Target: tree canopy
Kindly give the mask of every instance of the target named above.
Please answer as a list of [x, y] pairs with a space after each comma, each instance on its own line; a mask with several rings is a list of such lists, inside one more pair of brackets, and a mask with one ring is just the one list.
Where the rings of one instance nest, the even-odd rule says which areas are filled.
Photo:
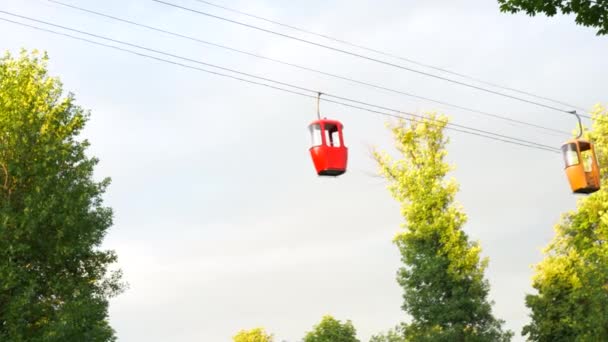
[[92, 178], [97, 159], [85, 155], [89, 142], [76, 140], [87, 120], [89, 114], [75, 104], [73, 95], [63, 96], [62, 85], [59, 80], [48, 75], [46, 55], [41, 55], [35, 51], [30, 54], [24, 51], [15, 59], [8, 53], [0, 59], [0, 341], [109, 341], [115, 339], [114, 332], [108, 323], [108, 298], [122, 291], [119, 272], [110, 273], [107, 268], [117, 260], [114, 252], [99, 249], [106, 232], [112, 224], [112, 209], [103, 206], [102, 195], [109, 183], [108, 178], [98, 183]]
[[360, 342], [356, 337], [356, 330], [350, 321], [342, 322], [329, 315], [325, 315], [322, 319], [320, 323], [314, 326], [312, 331], [308, 332], [304, 337], [303, 342]]
[[491, 314], [491, 304], [488, 300], [489, 285], [483, 275], [488, 262], [480, 258], [481, 249], [478, 243], [471, 242], [462, 228], [466, 221], [466, 214], [453, 201], [459, 187], [454, 180], [445, 180], [451, 168], [445, 161], [447, 139], [443, 133], [448, 118], [430, 114], [422, 120], [402, 121], [391, 127], [400, 158], [395, 159], [385, 152], [375, 151], [374, 155], [380, 167], [381, 172], [389, 182], [390, 193], [401, 205], [401, 212], [405, 220], [404, 227], [396, 236], [394, 240], [400, 251], [404, 265], [398, 272], [398, 281], [405, 291], [403, 308], [412, 318], [411, 322], [403, 325], [404, 337], [409, 341], [508, 341], [512, 334], [502, 330], [502, 322]]
[[394, 328], [387, 331], [387, 332], [376, 334], [371, 337], [369, 342], [406, 342], [404, 329], [403, 325], [399, 325]]
[[555, 237], [544, 251], [545, 259], [536, 266], [536, 273], [533, 280], [533, 286], [538, 293], [526, 296], [526, 304], [531, 310], [531, 322], [523, 328], [523, 333], [532, 341], [608, 341], [608, 110], [598, 105], [592, 113], [593, 130], [586, 134], [595, 145], [601, 172], [601, 190], [589, 196], [581, 198], [577, 204], [577, 210], [566, 213], [555, 227]]
[[559, 12], [566, 14], [574, 14], [576, 23], [584, 26], [598, 28], [597, 35], [608, 35], [608, 0], [498, 0], [502, 12], [516, 13], [524, 10], [528, 15], [533, 16], [542, 13], [548, 16], [553, 16]]
[[260, 327], [247, 330], [242, 330], [237, 333], [233, 338], [233, 342], [273, 342], [273, 336], [267, 333], [264, 328]]

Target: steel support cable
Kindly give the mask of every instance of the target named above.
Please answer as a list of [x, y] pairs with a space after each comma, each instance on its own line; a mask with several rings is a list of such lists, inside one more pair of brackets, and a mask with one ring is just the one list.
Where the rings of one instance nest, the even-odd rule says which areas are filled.
[[[3, 18], [0, 18], [3, 21], [62, 36], [96, 45], [113, 49], [150, 59], [179, 66], [185, 68], [204, 72], [252, 84], [258, 85], [309, 98], [317, 98], [317, 96], [303, 93], [260, 82], [246, 79], [235, 76], [193, 66], [169, 60], [112, 45], [99, 42], [61, 32], [56, 31]], [[448, 123], [446, 129], [482, 137], [493, 140], [545, 151], [556, 153], [560, 153], [559, 150], [551, 146], [541, 144], [521, 139], [505, 136], [503, 138], [495, 133], [462, 126], [465, 129], [454, 128], [454, 124]], [[398, 114], [384, 112], [324, 98], [323, 101], [382, 115], [402, 119], [407, 119], [406, 117]], [[415, 114], [404, 112], [397, 112], [413, 117], [424, 118]], [[290, 87], [301, 88], [296, 86], [285, 84]], [[416, 122], [420, 122], [420, 120], [411, 119]], [[334, 95], [324, 94], [325, 95], [335, 97]], [[479, 133], [470, 130], [481, 131]], [[0, 12], [7, 13], [4, 10]], [[305, 91], [317, 92], [311, 90]], [[367, 105], [363, 102], [356, 102], [361, 103]]]
[[[268, 33], [283, 37], [337, 52], [378, 63], [426, 76], [437, 79], [485, 92], [541, 107], [570, 115], [570, 110], [566, 110], [538, 102], [507, 94], [470, 84], [445, 77], [414, 69], [357, 53], [345, 50], [293, 36], [270, 30], [231, 19], [208, 13], [191, 8], [160, 0], [150, 0], [164, 5], [216, 19], [246, 27]], [[580, 115], [584, 118], [591, 118], [587, 115]]]
[[[518, 89], [497, 84], [493, 82], [485, 81], [475, 77], [443, 68], [424, 63], [408, 58], [384, 51], [354, 43], [324, 34], [312, 31], [266, 18], [246, 12], [204, 0], [193, 0], [201, 3], [228, 11], [260, 20], [276, 25], [319, 37], [353, 47], [371, 52], [388, 57], [401, 60], [412, 64], [439, 71], [497, 88], [514, 92], [559, 104], [565, 106], [581, 110], [587, 112], [584, 108], [547, 97]], [[54, 2], [53, 0], [48, 0]]]
[[99, 12], [80, 7], [54, 0], [46, 0], [50, 2], [77, 10], [136, 26], [200, 43], [243, 54], [300, 69], [343, 80], [373, 88], [382, 90], [443, 105], [454, 108], [467, 111], [517, 124], [528, 126], [546, 131], [571, 136], [570, 132], [551, 128], [544, 126], [520, 120], [513, 119], [506, 116], [491, 113], [462, 106], [453, 104], [443, 101], [421, 96], [414, 94], [359, 80], [303, 66], [268, 57], [234, 48], [193, 37], [147, 25]]
[[[0, 13], [11, 15], [24, 19], [63, 29], [101, 39], [137, 48], [190, 62], [215, 68], [222, 70], [273, 83], [312, 93], [316, 93], [319, 91], [284, 82], [278, 81], [249, 73], [242, 72], [234, 69], [224, 67], [177, 55], [163, 51], [115, 39], [60, 25], [0, 10]], [[521, 141], [521, 142], [528, 143], [547, 148], [554, 148], [546, 145], [504, 135], [454, 123], [449, 123], [449, 125], [483, 133], [490, 134], [503, 138]], [[373, 104], [347, 98], [327, 93], [325, 95], [342, 100], [347, 101], [388, 111], [406, 113], [412, 116], [422, 117], [422, 116]]]

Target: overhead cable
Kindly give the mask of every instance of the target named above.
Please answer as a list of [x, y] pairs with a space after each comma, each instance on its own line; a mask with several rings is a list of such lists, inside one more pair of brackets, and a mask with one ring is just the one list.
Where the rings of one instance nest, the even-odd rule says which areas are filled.
[[[470, 88], [530, 104], [570, 115], [571, 110], [564, 109], [548, 105], [538, 102], [507, 94], [456, 80], [422, 71], [400, 65], [346, 50], [315, 42], [260, 27], [198, 10], [161, 0], [149, 0], [151, 1], [175, 8], [231, 23], [275, 35], [294, 40], [326, 49], [385, 65], [408, 71], [429, 77]], [[590, 116], [581, 114], [581, 117], [590, 118]]]
[[[146, 54], [136, 51], [68, 34], [4, 18], [0, 18], [0, 20], [11, 23], [62, 36], [100, 46], [113, 49], [162, 62], [171, 64], [185, 68], [196, 70], [236, 80], [270, 88], [310, 98], [317, 98], [317, 96], [304, 93], [261, 82], [255, 81], [194, 66]], [[465, 126], [448, 123], [446, 129], [482, 137], [489, 139], [522, 146], [556, 153], [560, 153], [559, 150], [551, 146], [521, 139], [502, 135], [492, 132], [477, 129]], [[323, 101], [382, 115], [404, 119], [407, 117], [399, 114], [405, 114], [411, 117], [425, 118], [421, 116], [411, 113], [396, 111], [392, 113], [353, 105], [348, 103], [322, 98]], [[340, 99], [347, 101], [380, 108], [382, 107], [363, 102], [324, 93], [324, 95]], [[304, 88], [286, 83], [266, 79], [268, 81], [317, 94], [317, 91]], [[14, 14], [4, 11], [0, 11], [2, 13], [12, 15]], [[241, 73], [232, 69], [231, 72]]]
[[184, 39], [211, 46], [235, 52], [281, 64], [335, 78], [377, 89], [388, 91], [393, 93], [423, 100], [458, 109], [467, 111], [517, 124], [528, 126], [546, 131], [570, 136], [572, 133], [524, 121], [515, 119], [502, 115], [495, 114], [458, 105], [418, 95], [372, 83], [358, 80], [351, 78], [291, 63], [250, 52], [211, 42], [194, 37], [170, 31], [107, 14], [80, 7], [54, 0], [47, 0], [53, 3], [71, 8], [77, 10], [143, 28]]
[[[587, 111], [584, 108], [540, 95], [510, 87], [505, 86], [492, 82], [482, 80], [478, 78], [425, 63], [384, 51], [351, 42], [324, 34], [305, 29], [263, 17], [208, 1], [202, 0], [193, 0], [207, 5], [242, 15], [301, 32], [319, 37], [342, 44], [371, 52], [388, 57], [401, 60], [412, 64], [439, 71], [493, 87], [526, 95], [583, 111]], [[48, 1], [57, 2], [53, 0]]]

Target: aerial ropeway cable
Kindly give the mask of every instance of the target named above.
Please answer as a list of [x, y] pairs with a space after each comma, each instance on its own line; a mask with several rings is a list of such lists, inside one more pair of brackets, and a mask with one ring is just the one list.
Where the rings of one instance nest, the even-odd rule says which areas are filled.
[[[563, 113], [570, 114], [570, 110], [564, 109], [519, 97], [456, 80], [430, 73], [411, 68], [401, 65], [371, 57], [354, 52], [315, 42], [260, 27], [209, 13], [162, 0], [149, 0], [154, 2], [193, 13], [209, 17], [256, 30], [319, 47], [344, 54], [381, 64], [400, 69], [437, 79], [462, 86], [526, 103]], [[591, 116], [579, 114], [581, 116], [587, 118]]]
[[[316, 95], [318, 91], [304, 87], [240, 71], [185, 57], [159, 50], [149, 48], [144, 46], [123, 41], [52, 23], [5, 11], [0, 10], [1, 13], [59, 28], [120, 44], [136, 48], [198, 64], [211, 67], [264, 81], [269, 82], [307, 92], [312, 93]], [[554, 152], [559, 154], [559, 150], [551, 146], [501, 134], [454, 123], [449, 123], [448, 128], [454, 130], [485, 137], [492, 136], [495, 140], [499, 140], [505, 142], [511, 142]], [[411, 117], [421, 118], [423, 116], [394, 109], [336, 95], [325, 92], [326, 96], [360, 105], [374, 107], [383, 111], [371, 110], [368, 108], [347, 104], [350, 107], [390, 116], [396, 116], [391, 113], [399, 113], [406, 114]], [[21, 23], [3, 19], [3, 20], [41, 30], [79, 40], [87, 41], [87, 42], [112, 48], [117, 48], [112, 45], [104, 44], [78, 37]], [[344, 103], [332, 100], [324, 99], [324, 101], [345, 105]], [[131, 51], [126, 49], [119, 48], [117, 50], [127, 51]], [[172, 64], [183, 65], [180, 63], [174, 63]], [[200, 71], [208, 71], [205, 68]], [[141, 56], [145, 54], [136, 53]], [[258, 84], [260, 82], [252, 82]]]
[[[458, 72], [435, 66], [391, 53], [385, 51], [355, 43], [331, 36], [327, 34], [320, 33], [299, 27], [263, 17], [247, 12], [205, 0], [194, 0], [194, 1], [242, 15], [294, 30], [349, 46], [364, 50], [388, 57], [404, 61], [412, 64], [442, 72], [463, 78], [497, 88], [518, 93], [539, 99], [548, 101], [568, 107], [586, 111], [580, 106], [565, 103], [564, 101], [558, 100], [541, 95], [535, 94], [531, 92], [505, 86], [492, 82], [487, 81]], [[55, 0], [47, 0], [52, 2], [59, 3]]]
[[507, 116], [501, 115], [466, 107], [427, 97], [391, 88], [381, 85], [363, 81], [352, 78], [296, 64], [250, 52], [224, 45], [208, 41], [188, 35], [182, 34], [152, 26], [100, 12], [55, 0], [47, 0], [49, 2], [83, 12], [110, 19], [116, 21], [158, 32], [183, 39], [189, 40], [197, 43], [222, 49], [269, 61], [279, 64], [311, 72], [365, 86], [371, 88], [387, 91], [392, 93], [435, 103], [449, 107], [466, 111], [501, 120], [506, 121], [512, 124], [532, 127], [554, 135], [554, 133], [570, 136], [570, 133], [562, 130], [555, 129], [521, 120], [514, 119]]
[[[310, 150], [318, 176], [338, 176], [346, 172], [348, 150], [343, 135], [343, 126], [341, 122], [320, 117], [319, 104], [321, 100], [321, 92], [316, 92], [318, 119], [309, 125], [314, 141], [316, 136], [320, 143], [314, 143]], [[566, 172], [573, 192], [588, 194], [600, 189], [599, 168], [592, 143], [581, 138], [583, 129], [579, 114], [574, 111], [569, 113], [577, 116], [579, 127], [579, 133], [577, 137], [563, 144], [562, 151], [566, 165]], [[314, 98], [315, 96], [265, 83], [197, 67], [127, 49], [56, 31], [7, 19], [0, 16], [0, 20], [11, 23], [109, 48], [186, 68], [205, 72], [302, 96]], [[473, 128], [461, 125], [448, 124], [448, 129], [531, 148], [554, 152], [559, 152], [550, 146]], [[72, 29], [81, 33], [119, 43], [194, 62], [229, 71], [249, 77], [255, 78], [304, 91], [311, 93], [310, 89], [241, 72], [233, 69], [225, 68], [152, 49], [89, 33]], [[387, 112], [354, 105], [329, 99], [322, 99], [324, 101], [383, 115], [402, 118], [399, 111]], [[388, 108], [338, 96], [327, 94], [327, 96], [388, 111], [394, 111]], [[4, 11], [0, 11], [2, 13], [32, 20], [36, 20]], [[404, 113], [415, 118], [416, 114]], [[55, 25], [50, 23], [46, 25]]]

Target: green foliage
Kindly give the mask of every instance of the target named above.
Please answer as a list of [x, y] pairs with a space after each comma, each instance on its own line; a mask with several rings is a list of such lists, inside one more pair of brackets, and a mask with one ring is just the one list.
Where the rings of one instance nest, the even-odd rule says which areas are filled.
[[467, 220], [462, 210], [454, 204], [454, 197], [458, 189], [455, 181], [445, 179], [451, 167], [445, 162], [447, 138], [442, 134], [448, 118], [431, 115], [421, 121], [401, 122], [391, 128], [401, 158], [395, 160], [388, 154], [375, 151], [374, 155], [384, 176], [388, 179], [390, 192], [401, 205], [401, 212], [405, 220], [404, 228], [394, 239], [399, 248], [404, 265], [398, 273], [398, 282], [404, 289], [404, 300], [403, 309], [413, 317], [412, 323], [404, 324], [404, 333], [407, 341], [505, 341], [511, 339], [512, 333], [502, 331], [502, 321], [495, 319], [491, 312], [491, 304], [487, 299], [489, 286], [483, 275], [488, 260], [480, 260], [481, 249], [477, 243], [471, 243], [461, 228]]
[[233, 338], [233, 342], [273, 342], [273, 335], [266, 333], [264, 328], [259, 327], [249, 330], [242, 330], [237, 333]]
[[40, 57], [36, 51], [29, 55], [25, 51], [16, 59], [7, 54], [0, 59], [0, 341], [109, 341], [115, 339], [114, 332], [108, 324], [108, 298], [122, 291], [119, 272], [108, 272], [107, 267], [116, 261], [116, 254], [98, 249], [107, 230], [112, 224], [112, 211], [102, 206], [102, 195], [109, 183], [107, 179], [97, 184], [92, 178], [97, 159], [87, 157], [85, 153], [88, 143], [75, 140], [87, 121], [87, 114], [74, 103], [73, 95], [62, 97], [62, 86], [58, 79], [49, 77], [47, 73], [47, 56]]
[[577, 210], [566, 213], [555, 227], [556, 234], [553, 240], [544, 251], [545, 259], [536, 266], [536, 273], [533, 280], [533, 287], [537, 290], [537, 294], [526, 296], [526, 304], [531, 310], [532, 321], [521, 332], [532, 341], [608, 341], [608, 119], [608, 111], [598, 105], [592, 113], [593, 123], [593, 130], [587, 135], [595, 145], [602, 174], [601, 190], [578, 201]]
[[378, 334], [371, 337], [369, 342], [406, 342], [405, 335], [405, 330], [403, 325], [399, 325], [385, 333]]
[[543, 13], [549, 16], [553, 16], [559, 11], [564, 14], [576, 14], [575, 22], [580, 25], [591, 27], [598, 28], [597, 35], [604, 35], [608, 34], [608, 0], [498, 0], [502, 12], [516, 13], [524, 10], [528, 15], [533, 16], [539, 13]]
[[350, 320], [343, 323], [326, 314], [318, 325], [314, 326], [313, 330], [307, 333], [303, 340], [305, 342], [360, 342], [356, 337], [356, 330]]

